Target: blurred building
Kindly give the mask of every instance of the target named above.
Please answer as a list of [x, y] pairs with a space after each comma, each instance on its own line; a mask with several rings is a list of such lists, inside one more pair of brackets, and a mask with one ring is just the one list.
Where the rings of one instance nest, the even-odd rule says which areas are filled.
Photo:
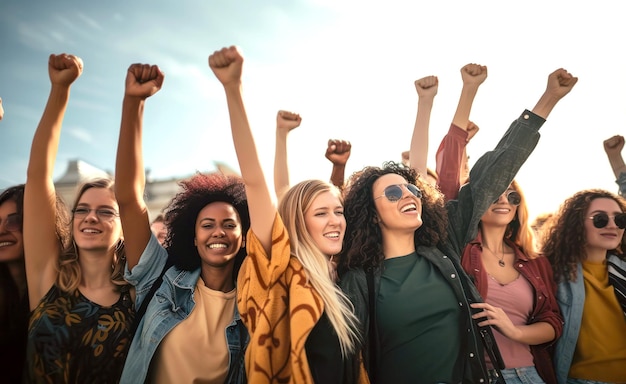
[[[60, 178], [55, 181], [55, 187], [58, 195], [62, 197], [69, 207], [73, 205], [77, 190], [80, 184], [91, 179], [102, 177], [113, 177], [112, 173], [100, 169], [82, 160], [75, 159], [69, 161], [66, 171]], [[146, 174], [145, 200], [149, 213], [150, 220], [153, 220], [164, 209], [179, 190], [178, 182], [185, 178], [177, 178], [154, 180], [148, 177], [149, 173]]]

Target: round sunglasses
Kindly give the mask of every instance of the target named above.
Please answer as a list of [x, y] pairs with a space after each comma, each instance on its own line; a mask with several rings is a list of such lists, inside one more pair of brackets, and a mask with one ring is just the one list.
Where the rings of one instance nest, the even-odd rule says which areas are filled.
[[22, 230], [22, 217], [19, 215], [15, 213], [16, 214], [9, 214], [4, 220], [0, 219], [0, 226], [4, 225], [5, 230], [11, 232], [17, 232]]
[[617, 227], [621, 229], [626, 229], [626, 213], [622, 213], [615, 215], [610, 216], [604, 212], [599, 212], [588, 218], [592, 220], [594, 227], [599, 229], [607, 226], [609, 222], [609, 218], [613, 218], [614, 221]]
[[388, 201], [392, 202], [396, 202], [402, 198], [403, 194], [402, 185], [411, 193], [418, 198], [422, 198], [423, 195], [421, 190], [416, 186], [412, 184], [406, 184], [395, 184], [387, 186], [384, 190], [384, 194], [381, 195], [374, 198], [374, 200], [378, 199], [382, 197], [386, 197]]
[[[521, 196], [517, 191], [511, 190], [507, 192], [506, 192], [505, 196], [506, 196], [508, 203], [514, 206], [519, 206], [521, 202]], [[495, 204], [499, 202], [500, 197], [499, 197], [491, 204]]]

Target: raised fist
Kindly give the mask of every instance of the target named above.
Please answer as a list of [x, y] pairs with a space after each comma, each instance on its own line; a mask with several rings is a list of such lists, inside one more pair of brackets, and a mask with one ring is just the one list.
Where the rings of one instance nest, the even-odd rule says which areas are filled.
[[464, 84], [468, 84], [479, 85], [483, 83], [487, 77], [487, 67], [479, 64], [470, 63], [462, 67], [461, 70], [462, 79]]
[[161, 89], [164, 79], [164, 75], [161, 71], [158, 66], [146, 64], [133, 64], [128, 68], [125, 85], [125, 95], [130, 96], [144, 98], [144, 99], [153, 95]]
[[76, 56], [63, 53], [58, 55], [52, 54], [49, 57], [48, 67], [49, 75], [52, 84], [57, 85], [69, 86], [82, 74], [83, 68], [83, 63], [82, 59]]
[[414, 83], [419, 97], [433, 97], [437, 94], [438, 88], [438, 78], [435, 76], [427, 76], [417, 80], [416, 79]]
[[234, 46], [226, 47], [210, 55], [208, 59], [209, 66], [212, 70], [217, 78], [224, 86], [235, 83], [236, 84], [240, 83], [241, 79], [243, 63], [243, 57], [239, 49]]
[[341, 140], [329, 139], [328, 144], [326, 152], [325, 157], [335, 165], [341, 166], [345, 166], [350, 156], [351, 152], [351, 144], [349, 141]]
[[276, 117], [277, 125], [277, 130], [284, 130], [288, 132], [300, 126], [302, 119], [300, 115], [289, 111], [279, 110]]
[[620, 154], [624, 146], [625, 141], [623, 136], [619, 135], [616, 135], [608, 139], [603, 142], [605, 151], [608, 155], [609, 154], [613, 153]]

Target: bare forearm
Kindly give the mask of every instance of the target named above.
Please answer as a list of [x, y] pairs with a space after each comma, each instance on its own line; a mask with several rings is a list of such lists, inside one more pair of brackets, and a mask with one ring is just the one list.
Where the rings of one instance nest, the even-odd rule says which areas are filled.
[[115, 177], [116, 179], [116, 197], [119, 204], [142, 202], [145, 185], [145, 172], [143, 160], [142, 140], [143, 122], [143, 115], [145, 103], [144, 99], [137, 97], [125, 96], [123, 101], [122, 116], [116, 163]]
[[620, 153], [613, 153], [611, 154], [607, 154], [608, 159], [611, 167], [616, 179], [619, 178], [620, 173], [622, 173], [626, 172], [626, 165], [624, 162], [623, 158]]
[[333, 168], [332, 168], [330, 180], [333, 185], [340, 189], [343, 189], [345, 177], [345, 165], [343, 165], [333, 164]]
[[549, 323], [545, 322], [539, 322], [531, 324], [521, 326], [517, 326], [518, 332], [514, 340], [524, 344], [533, 345], [537, 345], [549, 342], [554, 340], [556, 336], [555, 330]]
[[455, 114], [452, 123], [463, 129], [466, 129], [469, 122], [469, 119], [473, 103], [478, 90], [479, 84], [464, 84], [461, 93]]
[[434, 101], [433, 97], [425, 98], [421, 97], [418, 102], [417, 113], [413, 132], [411, 142], [409, 157], [410, 166], [424, 176], [427, 170], [427, 165], [429, 137], [429, 130], [430, 118]]
[[290, 183], [287, 149], [287, 131], [277, 129], [276, 133], [276, 137], [274, 165], [274, 185], [277, 196], [280, 199], [284, 193], [288, 190]]
[[64, 116], [68, 103], [70, 94], [70, 90], [69, 86], [65, 86], [53, 85], [43, 114], [33, 138], [27, 174], [29, 179], [35, 178], [41, 181], [48, 179], [51, 181], [55, 164]]

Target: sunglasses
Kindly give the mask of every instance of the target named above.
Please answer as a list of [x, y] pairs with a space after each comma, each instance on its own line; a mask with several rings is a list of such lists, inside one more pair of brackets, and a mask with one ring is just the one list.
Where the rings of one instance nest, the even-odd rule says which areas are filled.
[[[508, 203], [514, 206], [519, 206], [521, 202], [521, 195], [516, 191], [511, 190], [511, 191], [506, 192], [505, 196], [506, 196]], [[499, 202], [500, 197], [499, 197], [491, 204], [495, 204]]]
[[613, 218], [614, 221], [618, 228], [622, 229], [626, 229], [626, 213], [621, 213], [616, 215], [610, 216], [607, 213], [601, 212], [587, 218], [591, 219], [595, 228], [603, 228], [607, 226], [609, 222], [609, 218]]
[[402, 198], [403, 194], [402, 185], [417, 198], [422, 198], [423, 195], [421, 190], [416, 186], [412, 184], [395, 184], [389, 186], [384, 189], [384, 194], [379, 196], [375, 197], [374, 201], [375, 200], [382, 197], [386, 197], [388, 201], [392, 202], [396, 202]]
[[4, 220], [0, 219], [0, 227], [4, 222], [4, 227], [6, 231], [13, 232], [17, 232], [22, 230], [22, 218], [20, 215], [16, 214], [9, 214]]
[[103, 208], [97, 209], [93, 209], [82, 207], [72, 209], [73, 217], [81, 219], [85, 217], [92, 211], [94, 211], [97, 217], [102, 221], [108, 221], [114, 218], [119, 216], [119, 213], [111, 209]]

